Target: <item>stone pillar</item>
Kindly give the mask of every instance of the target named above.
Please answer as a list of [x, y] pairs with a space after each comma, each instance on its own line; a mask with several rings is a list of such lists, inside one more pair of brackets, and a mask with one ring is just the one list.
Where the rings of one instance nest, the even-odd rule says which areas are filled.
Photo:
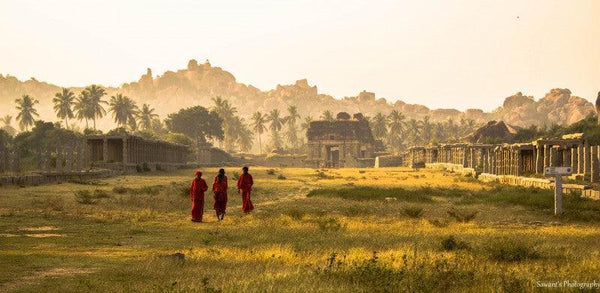
[[109, 139], [105, 138], [103, 140], [103, 162], [106, 163], [108, 162], [108, 140]]
[[535, 162], [535, 172], [536, 174], [540, 174], [543, 173], [543, 158], [541, 148], [544, 146], [537, 144], [535, 148], [535, 157], [536, 155]]
[[590, 147], [587, 141], [586, 141], [584, 145], [584, 174], [590, 174], [591, 168], [591, 161], [592, 157], [591, 154]]
[[577, 173], [578, 163], [578, 157], [576, 149], [572, 145], [570, 149], [571, 155], [571, 159], [570, 161], [573, 174]]
[[80, 141], [77, 145], [77, 159], [76, 170], [77, 172], [81, 172], [82, 171], [83, 163], [83, 149], [82, 144]]
[[583, 143], [582, 143], [578, 145], [578, 166], [577, 173], [580, 174], [584, 174], [585, 170], [584, 159], [584, 150]]
[[592, 146], [591, 149], [591, 173], [590, 180], [593, 184], [594, 183], [599, 181], [600, 170], [597, 168], [599, 168], [598, 147], [600, 146]]
[[519, 149], [517, 149], [515, 153], [516, 157], [516, 176], [521, 176], [523, 170], [521, 154], [521, 150]]
[[72, 146], [68, 146], [66, 150], [66, 156], [65, 171], [68, 173], [72, 171], [72, 164], [73, 154], [73, 150]]
[[56, 171], [57, 173], [61, 173], [62, 171], [62, 165], [63, 163], [62, 150], [60, 146], [56, 148]]
[[127, 137], [124, 137], [122, 140], [122, 159], [124, 167], [128, 162], [128, 141]]

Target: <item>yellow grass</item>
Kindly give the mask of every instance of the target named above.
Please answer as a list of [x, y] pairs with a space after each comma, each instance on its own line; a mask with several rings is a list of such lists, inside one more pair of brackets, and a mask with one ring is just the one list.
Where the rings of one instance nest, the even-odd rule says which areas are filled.
[[[0, 187], [0, 291], [179, 291], [329, 291], [535, 291], [538, 282], [572, 280], [592, 282], [600, 275], [600, 226], [596, 220], [587, 221], [553, 216], [551, 209], [542, 209], [522, 204], [505, 203], [472, 197], [495, 192], [491, 186], [438, 171], [428, 170], [414, 171], [406, 168], [313, 170], [288, 168], [276, 169], [276, 175], [268, 175], [265, 168], [251, 168], [256, 188], [252, 197], [257, 210], [248, 216], [241, 213], [241, 200], [234, 187], [233, 176], [234, 168], [226, 168], [230, 181], [228, 212], [224, 221], [217, 222], [212, 209], [212, 195], [207, 195], [204, 224], [189, 221], [190, 198], [181, 192], [192, 178], [193, 170], [114, 177], [89, 184], [68, 183], [20, 188]], [[399, 200], [357, 200], [328, 196], [305, 196], [312, 190], [323, 188], [351, 188], [355, 187], [406, 188], [416, 193], [433, 192], [419, 188], [459, 189], [465, 195], [449, 196], [430, 194], [432, 201], [410, 202]], [[534, 250], [529, 256], [515, 261], [506, 261], [494, 256], [494, 244], [511, 249], [511, 241]], [[82, 204], [77, 201], [75, 190], [104, 190], [109, 198], [100, 198], [93, 204]], [[465, 223], [457, 222], [447, 214], [450, 209], [477, 211], [476, 219]], [[450, 236], [467, 243], [468, 249], [444, 250], [440, 242]], [[158, 191], [138, 194], [113, 192], [114, 186], [135, 189], [156, 187]], [[405, 207], [421, 208], [424, 216], [413, 219], [402, 212]], [[217, 168], [203, 170], [211, 183]], [[185, 254], [185, 261], [169, 255], [175, 253]], [[540, 196], [550, 196], [548, 192], [538, 192]], [[287, 179], [276, 179], [282, 173]]]

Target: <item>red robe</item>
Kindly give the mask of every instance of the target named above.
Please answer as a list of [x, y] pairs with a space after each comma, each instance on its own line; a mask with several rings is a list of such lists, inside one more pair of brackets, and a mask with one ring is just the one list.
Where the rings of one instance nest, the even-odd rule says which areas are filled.
[[247, 173], [240, 175], [237, 184], [238, 189], [241, 190], [242, 198], [242, 211], [246, 213], [252, 211], [254, 208], [250, 197], [253, 184], [253, 179], [251, 175]]
[[227, 202], [228, 201], [227, 192], [228, 187], [227, 182], [227, 178], [228, 177], [224, 176], [220, 183], [217, 175], [214, 180], [213, 186], [214, 198], [214, 202], [213, 207], [217, 213], [217, 214], [222, 215], [220, 214], [225, 214]]
[[192, 181], [190, 191], [190, 195], [192, 202], [192, 220], [197, 221], [202, 221], [204, 205], [204, 192], [208, 190], [208, 187], [204, 179], [196, 178]]

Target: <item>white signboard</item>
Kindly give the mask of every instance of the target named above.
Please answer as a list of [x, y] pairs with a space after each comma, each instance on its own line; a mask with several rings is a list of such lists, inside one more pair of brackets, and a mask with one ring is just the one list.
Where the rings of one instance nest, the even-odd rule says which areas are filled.
[[546, 167], [544, 171], [545, 176], [555, 176], [560, 175], [558, 176], [571, 175], [572, 173], [572, 168], [570, 167]]

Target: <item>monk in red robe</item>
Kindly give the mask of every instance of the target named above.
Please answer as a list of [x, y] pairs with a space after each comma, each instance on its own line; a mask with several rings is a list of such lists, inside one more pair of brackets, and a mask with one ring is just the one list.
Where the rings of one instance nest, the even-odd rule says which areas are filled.
[[202, 172], [198, 170], [195, 174], [196, 174], [196, 178], [192, 181], [190, 191], [190, 195], [192, 202], [192, 221], [197, 222], [202, 222], [203, 213], [204, 205], [204, 192], [208, 190], [208, 186], [204, 179], [202, 179]]
[[214, 198], [214, 202], [213, 207], [215, 209], [218, 220], [223, 220], [226, 210], [227, 200], [228, 202], [227, 191], [228, 187], [227, 182], [227, 178], [225, 175], [225, 169], [220, 169], [217, 176], [215, 177], [213, 185]]
[[253, 180], [252, 176], [248, 172], [248, 167], [243, 167], [243, 172], [240, 176], [237, 183], [238, 190], [242, 191], [241, 192], [242, 198], [242, 210], [244, 213], [248, 213], [254, 209], [252, 202], [250, 197], [253, 184]]

